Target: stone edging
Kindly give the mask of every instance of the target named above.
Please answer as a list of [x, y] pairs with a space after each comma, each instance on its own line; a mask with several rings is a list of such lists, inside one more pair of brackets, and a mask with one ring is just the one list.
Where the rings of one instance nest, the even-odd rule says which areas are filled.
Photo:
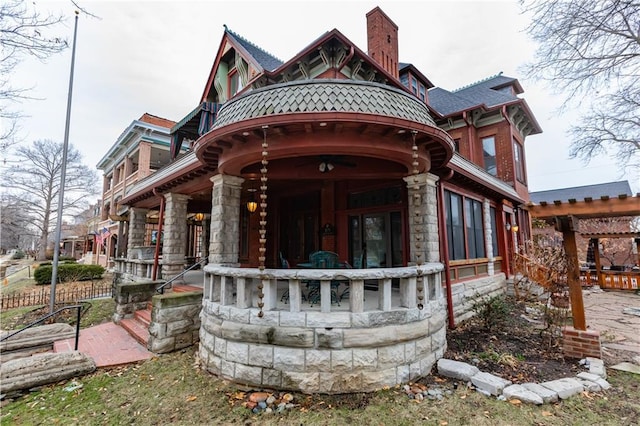
[[467, 363], [441, 358], [437, 363], [438, 374], [447, 377], [462, 380], [466, 382], [471, 382], [477, 391], [488, 396], [494, 396], [502, 400], [519, 400], [523, 402], [538, 405], [555, 402], [559, 399], [566, 399], [584, 391], [597, 392], [608, 389], [612, 386], [606, 380], [606, 370], [601, 359], [588, 357], [584, 361], [584, 365], [589, 368], [589, 372], [581, 372], [574, 378], [563, 378], [538, 384], [534, 383], [515, 384], [500, 377], [481, 371], [476, 367]]

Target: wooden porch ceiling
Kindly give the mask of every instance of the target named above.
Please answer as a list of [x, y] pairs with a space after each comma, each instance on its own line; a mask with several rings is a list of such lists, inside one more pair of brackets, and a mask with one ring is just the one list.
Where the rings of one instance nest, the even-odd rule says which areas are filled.
[[638, 195], [631, 197], [623, 194], [615, 198], [604, 196], [595, 199], [588, 197], [581, 201], [575, 199], [571, 199], [567, 201], [555, 201], [551, 203], [542, 202], [538, 204], [529, 203], [524, 206], [532, 217], [540, 219], [551, 219], [557, 217], [564, 217], [571, 216], [582, 219], [591, 218], [624, 217], [623, 216], [640, 216], [640, 198]]

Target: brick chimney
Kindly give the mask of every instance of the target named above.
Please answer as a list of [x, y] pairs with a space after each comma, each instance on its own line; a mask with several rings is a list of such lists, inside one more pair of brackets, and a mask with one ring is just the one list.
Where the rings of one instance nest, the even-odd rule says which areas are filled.
[[397, 79], [399, 78], [398, 63], [398, 26], [378, 7], [375, 8], [366, 14], [367, 24], [368, 55], [383, 67], [383, 68]]

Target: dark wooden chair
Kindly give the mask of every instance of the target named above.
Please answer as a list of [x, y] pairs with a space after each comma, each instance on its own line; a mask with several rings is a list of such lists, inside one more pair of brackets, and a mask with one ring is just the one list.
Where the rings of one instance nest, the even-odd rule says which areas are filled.
[[[336, 253], [328, 251], [318, 251], [310, 254], [309, 258], [312, 268], [321, 269], [332, 269], [341, 267], [338, 256]], [[306, 283], [309, 290], [307, 297], [311, 307], [320, 302], [320, 282], [316, 280], [313, 280]], [[331, 303], [336, 303], [340, 307], [340, 301], [337, 292], [340, 283], [336, 281], [332, 281], [331, 286]]]

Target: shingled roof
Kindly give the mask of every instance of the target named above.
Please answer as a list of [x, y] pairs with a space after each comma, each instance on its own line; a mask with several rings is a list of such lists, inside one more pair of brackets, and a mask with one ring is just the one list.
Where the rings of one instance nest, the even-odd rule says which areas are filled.
[[555, 201], [561, 201], [565, 202], [571, 199], [580, 200], [587, 198], [599, 198], [603, 196], [613, 198], [622, 195], [632, 196], [633, 195], [628, 181], [618, 181], [606, 183], [566, 188], [551, 190], [534, 192], [530, 193], [530, 200], [534, 203], [538, 204], [541, 202], [553, 203]]
[[454, 113], [464, 111], [482, 105], [489, 107], [489, 108], [518, 100], [519, 98], [513, 94], [512, 89], [514, 87], [517, 93], [522, 93], [522, 89], [518, 83], [517, 79], [505, 76], [499, 74], [453, 91], [449, 91], [441, 88], [434, 88], [429, 90], [429, 103], [432, 108], [443, 116], [447, 116]]
[[273, 71], [283, 64], [284, 62], [239, 35], [230, 30], [224, 25], [225, 32], [247, 51], [260, 65], [264, 70]]

